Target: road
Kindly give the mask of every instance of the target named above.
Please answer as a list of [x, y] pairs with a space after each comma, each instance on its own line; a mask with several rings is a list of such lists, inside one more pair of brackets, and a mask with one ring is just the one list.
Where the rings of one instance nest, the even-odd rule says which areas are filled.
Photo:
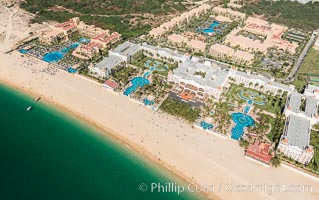
[[294, 67], [289, 75], [286, 79], [285, 82], [288, 83], [293, 82], [295, 77], [299, 70], [303, 61], [307, 54], [309, 50], [312, 46], [316, 40], [317, 36], [318, 38], [319, 30], [315, 30], [317, 31], [314, 31], [306, 45], [298, 59], [294, 66]]

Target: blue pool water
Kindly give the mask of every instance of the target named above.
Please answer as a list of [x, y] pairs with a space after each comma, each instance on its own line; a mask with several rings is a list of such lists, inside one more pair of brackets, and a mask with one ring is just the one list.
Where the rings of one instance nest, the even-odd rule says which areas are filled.
[[70, 67], [69, 69], [68, 67], [68, 72], [71, 73], [76, 73], [77, 71], [77, 70]]
[[204, 28], [200, 30], [204, 33], [214, 33], [215, 32], [215, 28], [219, 26], [221, 24], [217, 21], [214, 21], [214, 22], [210, 24], [208, 28]]
[[41, 59], [49, 63], [56, 62], [62, 59], [66, 53], [70, 50], [77, 48], [79, 45], [79, 43], [74, 43], [72, 44], [68, 47], [64, 48], [61, 50], [57, 52], [50, 52], [44, 55], [45, 56]]
[[79, 42], [84, 43], [89, 43], [90, 41], [90, 39], [85, 38], [81, 38], [80, 37]]
[[[157, 61], [147, 60], [144, 64], [145, 67], [149, 68], [151, 72], [156, 71], [154, 70], [159, 71], [167, 71], [169, 67], [168, 66], [166, 63], [165, 65], [161, 62]], [[163, 65], [163, 67], [158, 67], [162, 65]]]
[[247, 115], [243, 113], [237, 112], [239, 113], [233, 113], [231, 116], [233, 120], [236, 124], [232, 129], [231, 132], [232, 133], [231, 138], [237, 140], [239, 140], [242, 136], [244, 133], [244, 128], [247, 127], [254, 126], [254, 122], [253, 118], [248, 115]]
[[[254, 104], [261, 105], [265, 105], [265, 101], [266, 97], [263, 95], [261, 95], [255, 92], [251, 91], [242, 90], [236, 94], [242, 99], [246, 101], [250, 105]], [[262, 100], [257, 100], [257, 98], [259, 98]]]
[[245, 106], [244, 108], [244, 112], [245, 114], [249, 113], [250, 109], [250, 106]]
[[59, 52], [50, 52], [50, 53], [43, 55], [45, 56], [41, 59], [49, 63], [56, 62], [62, 59], [63, 57], [63, 53]]
[[146, 78], [152, 73], [149, 71], [148, 71], [144, 73], [143, 77]]
[[153, 102], [155, 101], [151, 100], [145, 98], [143, 101], [144, 105], [152, 105], [155, 103]]
[[201, 127], [206, 130], [207, 129], [208, 130], [213, 128], [213, 125], [204, 121], [201, 122]]
[[124, 95], [128, 96], [132, 93], [136, 91], [138, 87], [142, 87], [146, 85], [150, 84], [149, 80], [145, 78], [141, 77], [136, 77], [131, 80], [132, 86], [129, 87], [124, 91]]
[[24, 54], [28, 52], [28, 50], [22, 49], [20, 50], [19, 51], [19, 52]]

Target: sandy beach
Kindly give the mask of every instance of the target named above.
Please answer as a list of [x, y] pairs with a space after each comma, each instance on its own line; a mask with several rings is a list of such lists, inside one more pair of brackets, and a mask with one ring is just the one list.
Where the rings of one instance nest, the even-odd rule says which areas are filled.
[[[17, 52], [13, 52], [10, 54], [0, 54], [0, 80], [23, 90], [42, 96], [46, 100], [55, 104], [83, 118], [110, 133], [142, 154], [154, 160], [159, 161], [175, 173], [189, 181], [205, 186], [213, 186], [215, 190], [207, 193], [214, 199], [218, 197], [225, 200], [260, 199], [264, 200], [279, 199], [303, 200], [318, 199], [319, 195], [319, 181], [302, 175], [284, 167], [278, 168], [266, 167], [245, 158], [243, 149], [239, 147], [238, 142], [229, 139], [225, 140], [197, 129], [192, 128], [190, 124], [181, 121], [172, 116], [167, 115], [160, 112], [155, 112], [145, 107], [130, 101], [128, 97], [115, 94], [104, 89], [99, 85], [63, 71], [58, 71], [54, 76], [47, 72], [48, 64], [30, 57], [24, 56]], [[275, 185], [312, 185], [312, 192], [276, 192], [272, 194], [265, 192], [247, 192], [234, 191], [234, 185], [262, 185], [260, 184]]]

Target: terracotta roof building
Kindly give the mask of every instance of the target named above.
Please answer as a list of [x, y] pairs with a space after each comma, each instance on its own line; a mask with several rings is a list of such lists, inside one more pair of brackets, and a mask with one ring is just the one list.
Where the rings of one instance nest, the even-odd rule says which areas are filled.
[[245, 155], [250, 157], [267, 164], [270, 164], [272, 157], [269, 153], [270, 149], [270, 144], [265, 143], [261, 143], [260, 141], [256, 139], [254, 143], [255, 144], [250, 144], [246, 150]]

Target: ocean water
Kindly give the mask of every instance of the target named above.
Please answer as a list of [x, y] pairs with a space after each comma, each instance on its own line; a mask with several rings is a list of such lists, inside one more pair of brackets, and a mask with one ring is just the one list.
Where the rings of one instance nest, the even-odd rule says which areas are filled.
[[[35, 104], [34, 99], [18, 92], [14, 89], [6, 87], [0, 84], [0, 128], [0, 199], [7, 200], [81, 200], [164, 200], [203, 199], [203, 197], [193, 193], [183, 193], [178, 195], [177, 192], [150, 192], [151, 183], [161, 183], [163, 187], [168, 183], [175, 183], [186, 186], [186, 183], [154, 164], [134, 153], [128, 148], [110, 139], [106, 139], [99, 136], [97, 131], [80, 121], [63, 113], [56, 109], [41, 102]], [[144, 182], [147, 187], [146, 193], [141, 191], [140, 186]], [[27, 113], [26, 108], [31, 105], [35, 106], [33, 110]], [[146, 189], [144, 184], [141, 188]]]

